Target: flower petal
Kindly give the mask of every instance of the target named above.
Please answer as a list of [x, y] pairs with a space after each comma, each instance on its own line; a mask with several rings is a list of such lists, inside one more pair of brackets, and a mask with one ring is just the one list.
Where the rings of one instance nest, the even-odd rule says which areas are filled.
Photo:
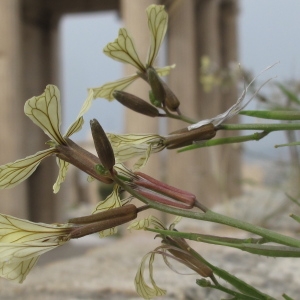
[[79, 117], [81, 118], [77, 118], [76, 121], [72, 124], [70, 126], [67, 131], [67, 133], [63, 136], [68, 137], [77, 132], [80, 131], [84, 123], [84, 121], [83, 117]]
[[168, 15], [164, 9], [164, 5], [150, 5], [146, 10], [148, 18], [148, 26], [150, 30], [151, 36], [151, 41], [150, 48], [147, 60], [147, 64], [148, 66], [152, 66], [157, 55], [165, 35], [167, 29], [168, 23]]
[[147, 228], [148, 228], [152, 225], [154, 228], [161, 229], [166, 229], [159, 219], [154, 216], [151, 215], [146, 218], [132, 222], [128, 228], [127, 229], [141, 230]]
[[[136, 290], [139, 295], [145, 299], [151, 299], [155, 297], [162, 296], [166, 294], [166, 290], [164, 290], [158, 287], [155, 282], [153, 276], [153, 262], [155, 257], [155, 253], [147, 253], [143, 258], [136, 275], [134, 281]], [[149, 262], [149, 275], [151, 283], [153, 287], [154, 288], [151, 287], [145, 282], [144, 275], [145, 264], [147, 259], [150, 255]]]
[[60, 184], [65, 181], [66, 174], [69, 164], [69, 163], [65, 161], [58, 158], [57, 159], [57, 163], [59, 167], [59, 172], [58, 177], [54, 185], [53, 186], [53, 192], [56, 193], [58, 192], [60, 188]]
[[124, 27], [119, 30], [118, 38], [113, 42], [107, 44], [103, 50], [104, 53], [115, 60], [125, 63], [129, 63], [135, 67], [139, 70], [143, 72], [145, 69], [144, 65], [141, 62], [136, 51], [132, 38], [129, 36], [127, 31]]
[[39, 258], [39, 256], [37, 256], [26, 260], [13, 262], [4, 262], [0, 263], [0, 277], [2, 277], [9, 280], [15, 281], [19, 283], [22, 283], [25, 279], [27, 275], [35, 265]]
[[25, 114], [38, 126], [50, 137], [54, 140], [59, 144], [66, 144], [60, 132], [61, 118], [61, 112], [60, 93], [57, 87], [53, 85], [47, 85], [44, 93], [37, 97], [33, 97], [26, 101], [24, 108]]
[[119, 195], [119, 186], [117, 185], [115, 185], [113, 189], [113, 191], [104, 201], [100, 201], [92, 213], [93, 214], [108, 210], [114, 208], [121, 207], [121, 201]]
[[106, 133], [112, 145], [117, 162], [123, 162], [128, 160], [131, 158], [138, 156], [142, 156], [141, 161], [137, 163], [136, 168], [140, 167], [145, 165], [151, 153], [155, 153], [161, 151], [165, 148], [164, 143], [164, 139], [162, 136], [154, 134], [127, 134], [119, 135], [108, 133]]
[[176, 66], [174, 63], [173, 65], [167, 66], [160, 68], [155, 68], [156, 71], [158, 75], [163, 77], [164, 76], [168, 75], [170, 72], [172, 68], [173, 70]]
[[20, 183], [26, 179], [32, 174], [43, 159], [51, 155], [56, 152], [55, 148], [52, 148], [40, 151], [35, 154], [8, 164], [0, 166], [0, 189], [10, 188]]
[[9, 264], [14, 263], [25, 261], [30, 259], [41, 255], [55, 248], [61, 244], [46, 243], [42, 244], [43, 243], [22, 244], [16, 243], [0, 243], [0, 263], [4, 262]]
[[[0, 245], [5, 244], [20, 244], [24, 245], [29, 244], [39, 244], [43, 245], [50, 244], [55, 244], [57, 245], [61, 243], [63, 239], [66, 239], [73, 225], [69, 224], [53, 224], [35, 223], [30, 221], [17, 218], [8, 215], [0, 214]], [[0, 260], [2, 260], [2, 256], [0, 254]]]
[[84, 125], [84, 120], [82, 116], [88, 111], [92, 104], [92, 102], [94, 99], [94, 94], [92, 89], [89, 89], [88, 94], [88, 96], [84, 102], [78, 115], [74, 123], [68, 128], [67, 133], [63, 136], [68, 137], [77, 132], [80, 130], [81, 130], [83, 123]]
[[135, 74], [112, 82], [109, 82], [97, 88], [92, 88], [93, 94], [93, 99], [100, 98], [104, 98], [110, 101], [114, 99], [113, 92], [116, 90], [122, 90], [126, 88], [128, 86], [139, 77]]
[[[100, 202], [92, 213], [93, 214], [97, 213], [122, 206], [121, 201], [119, 195], [119, 186], [117, 185], [115, 185], [113, 189], [113, 191], [104, 201], [100, 201]], [[117, 233], [117, 229], [118, 228], [114, 227], [99, 232], [100, 239], [101, 238], [106, 237]]]

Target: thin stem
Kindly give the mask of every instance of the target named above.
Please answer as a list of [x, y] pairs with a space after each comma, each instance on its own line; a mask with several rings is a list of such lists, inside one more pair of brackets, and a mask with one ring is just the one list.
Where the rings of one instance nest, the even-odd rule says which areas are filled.
[[170, 113], [168, 110], [164, 109], [164, 110], [166, 114], [165, 116], [170, 118], [180, 120], [190, 124], [195, 124], [196, 122], [195, 120], [191, 119], [190, 118], [183, 115], [184, 114], [177, 115]]
[[254, 140], [257, 141], [263, 138], [268, 135], [271, 131], [265, 131], [261, 132], [257, 132], [253, 134], [244, 136], [229, 137], [216, 139], [205, 141], [201, 141], [200, 143], [196, 143], [192, 145], [190, 145], [178, 150], [178, 152], [183, 152], [199, 148], [209, 147], [214, 146], [228, 144], [236, 143], [240, 143]]
[[277, 124], [222, 124], [217, 126], [216, 129], [219, 130], [258, 130], [269, 131], [269, 132], [273, 131], [288, 130], [299, 130], [300, 128], [300, 123], [287, 123], [279, 124], [275, 123]]
[[283, 235], [261, 227], [242, 221], [219, 214], [209, 210], [205, 213], [201, 213], [188, 210], [179, 209], [174, 207], [168, 206], [155, 202], [153, 202], [139, 194], [133, 189], [116, 177], [114, 177], [115, 182], [117, 183], [132, 195], [136, 198], [145, 203], [149, 205], [149, 207], [164, 212], [179, 216], [221, 224], [256, 234], [264, 238], [269, 242], [275, 242], [280, 244], [289, 246], [294, 247], [300, 247], [300, 240], [287, 236]]

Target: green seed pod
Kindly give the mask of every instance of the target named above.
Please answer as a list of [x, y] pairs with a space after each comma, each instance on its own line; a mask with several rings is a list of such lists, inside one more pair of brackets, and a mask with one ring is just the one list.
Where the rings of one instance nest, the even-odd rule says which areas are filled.
[[136, 112], [152, 117], [156, 117], [159, 115], [159, 111], [157, 109], [147, 102], [138, 97], [126, 92], [116, 90], [113, 93], [114, 98], [119, 102], [128, 108]]
[[108, 170], [112, 170], [112, 169], [115, 164], [115, 158], [113, 150], [109, 140], [106, 135], [106, 134], [100, 124], [96, 119], [94, 119], [90, 121], [90, 123], [92, 135], [94, 142], [95, 148], [99, 158], [103, 166]]
[[162, 81], [157, 73], [154, 68], [150, 67], [147, 69], [148, 81], [151, 87], [153, 94], [155, 100], [160, 102], [164, 107], [165, 103], [166, 94]]

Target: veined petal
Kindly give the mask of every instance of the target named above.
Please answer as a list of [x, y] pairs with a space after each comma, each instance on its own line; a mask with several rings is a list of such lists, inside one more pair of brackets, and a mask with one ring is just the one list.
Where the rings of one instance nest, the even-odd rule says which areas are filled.
[[164, 76], [168, 75], [170, 72], [172, 68], [173, 70], [176, 66], [174, 63], [173, 65], [167, 66], [160, 68], [155, 68], [156, 71], [158, 75], [163, 77]]
[[26, 101], [24, 108], [25, 114], [38, 126], [52, 139], [56, 141], [59, 144], [66, 144], [60, 132], [61, 118], [61, 112], [60, 93], [57, 87], [53, 85], [47, 85], [44, 93], [37, 97], [33, 97]]
[[122, 162], [126, 161], [131, 158], [138, 156], [144, 156], [144, 160], [147, 160], [150, 154], [161, 151], [165, 148], [164, 143], [164, 139], [162, 136], [154, 134], [127, 134], [119, 135], [108, 133], [107, 134], [113, 148], [116, 159], [118, 162]]
[[[159, 288], [156, 284], [153, 277], [153, 262], [155, 257], [155, 253], [147, 253], [143, 258], [134, 280], [136, 290], [139, 295], [145, 299], [151, 299], [155, 297], [162, 296], [166, 294], [166, 290]], [[149, 275], [151, 283], [153, 287], [153, 288], [149, 286], [146, 282], [144, 278], [144, 272], [146, 261], [150, 256], [149, 261]]]
[[108, 210], [114, 208], [121, 207], [121, 201], [119, 195], [119, 186], [117, 185], [115, 185], [113, 189], [113, 191], [104, 201], [100, 201], [92, 213], [93, 214]]
[[114, 90], [123, 90], [138, 78], [138, 75], [135, 74], [112, 82], [109, 82], [97, 88], [92, 88], [93, 94], [93, 99], [100, 98], [104, 98], [110, 101], [114, 99], [113, 94]]
[[39, 258], [39, 256], [34, 257], [23, 261], [8, 262], [4, 262], [0, 263], [0, 277], [13, 281], [15, 281], [19, 283], [22, 283], [25, 279], [27, 275], [35, 265]]
[[4, 262], [8, 264], [20, 262], [25, 261], [30, 259], [41, 255], [55, 248], [61, 244], [54, 243], [56, 244], [50, 243], [34, 243], [30, 244], [8, 243], [0, 243], [0, 263]]
[[84, 123], [83, 115], [88, 111], [91, 106], [92, 102], [94, 99], [94, 93], [92, 89], [89, 89], [88, 94], [88, 96], [84, 102], [78, 115], [74, 123], [68, 128], [67, 133], [63, 136], [68, 137], [77, 132], [81, 129]]
[[159, 219], [154, 216], [151, 215], [141, 220], [136, 221], [132, 222], [128, 228], [126, 229], [142, 230], [151, 226], [152, 226], [155, 228], [162, 229], [166, 229]]
[[51, 155], [56, 152], [55, 148], [52, 148], [40, 151], [35, 154], [8, 164], [0, 166], [0, 189], [10, 188], [20, 183], [26, 179], [32, 174], [43, 159]]
[[139, 158], [137, 162], [134, 163], [133, 167], [133, 171], [139, 170], [140, 169], [144, 167], [147, 163], [152, 151], [152, 145], [149, 145], [149, 146], [143, 155]]
[[57, 159], [57, 163], [59, 167], [59, 172], [58, 177], [54, 185], [53, 186], [53, 192], [56, 193], [58, 192], [60, 188], [60, 184], [65, 181], [66, 174], [69, 164], [69, 163], [65, 161], [58, 158]]
[[[17, 218], [8, 215], [0, 214], [0, 245], [5, 244], [20, 244], [24, 245], [29, 244], [29, 245], [36, 244], [46, 245], [47, 244], [58, 244], [62, 243], [62, 240], [65, 240], [69, 233], [73, 225], [69, 224], [55, 224], [35, 223], [30, 221]], [[0, 260], [2, 260], [1, 256], [0, 254]]]
[[119, 30], [118, 38], [113, 42], [109, 43], [104, 47], [103, 52], [108, 56], [116, 60], [124, 63], [128, 63], [132, 65], [141, 71], [144, 71], [145, 69], [144, 65], [141, 62], [136, 51], [132, 38], [129, 36], [127, 31], [124, 27]]
[[70, 136], [76, 132], [80, 131], [84, 123], [84, 121], [83, 117], [79, 117], [81, 118], [77, 118], [76, 121], [72, 124], [71, 125], [68, 129], [66, 135], [65, 133], [65, 137], [69, 137]]
[[[97, 213], [122, 206], [121, 201], [119, 195], [119, 186], [117, 185], [115, 185], [113, 189], [113, 191], [105, 200], [100, 202], [92, 213], [93, 214]], [[106, 237], [117, 233], [117, 227], [113, 227], [99, 232], [100, 239], [101, 238]]]
[[167, 29], [168, 23], [168, 15], [164, 9], [164, 5], [150, 5], [146, 10], [148, 18], [148, 26], [150, 31], [151, 37], [151, 41], [150, 48], [147, 60], [147, 64], [148, 66], [152, 66], [157, 55], [165, 35]]

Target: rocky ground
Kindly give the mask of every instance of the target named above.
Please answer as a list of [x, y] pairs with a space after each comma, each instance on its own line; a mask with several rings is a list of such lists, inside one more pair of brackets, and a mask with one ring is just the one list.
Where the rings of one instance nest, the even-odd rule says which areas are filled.
[[[152, 250], [159, 244], [159, 240], [154, 240], [152, 234], [145, 232], [135, 232], [122, 238], [113, 238], [100, 241], [97, 236], [87, 237], [77, 241], [73, 241], [43, 256], [38, 264], [28, 276], [23, 284], [17, 284], [0, 279], [0, 299], [7, 300], [54, 300], [61, 299], [68, 300], [83, 299], [87, 300], [102, 299], [112, 300], [135, 299], [140, 299], [135, 292], [133, 281], [138, 266], [144, 254]], [[192, 245], [208, 260], [218, 266], [230, 272], [252, 284], [257, 288], [280, 300], [284, 292], [295, 299], [300, 299], [300, 266], [297, 259], [268, 258], [253, 255], [233, 249], [204, 244]], [[196, 285], [195, 280], [200, 276], [192, 275], [181, 275], [174, 272], [165, 265], [162, 259], [158, 256], [154, 266], [155, 278], [159, 286], [168, 290], [167, 297], [157, 299], [176, 300], [211, 299], [225, 299], [225, 295], [213, 290], [201, 288]], [[219, 226], [206, 230], [204, 225], [202, 232], [209, 233], [213, 228], [214, 234], [226, 236], [238, 236], [230, 231], [220, 230]], [[186, 271], [177, 266], [178, 270]]]

